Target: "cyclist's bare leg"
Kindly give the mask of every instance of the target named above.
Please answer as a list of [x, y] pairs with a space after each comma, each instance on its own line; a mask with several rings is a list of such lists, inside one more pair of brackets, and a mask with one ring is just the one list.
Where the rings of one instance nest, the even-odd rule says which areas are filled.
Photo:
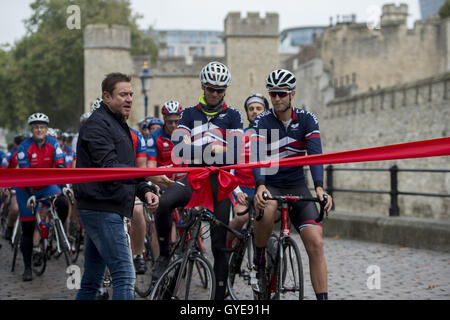
[[[265, 209], [264, 208], [264, 213], [263, 218], [259, 221], [255, 221], [254, 225], [255, 241], [255, 246], [261, 248], [265, 247], [270, 236], [272, 232], [277, 210], [277, 201], [269, 201]], [[258, 216], [260, 212], [256, 212], [256, 216]]]
[[143, 214], [143, 209], [142, 205], [134, 206], [133, 212], [133, 216], [131, 220], [131, 228], [130, 233], [131, 243], [133, 255], [143, 254], [144, 249], [144, 245], [146, 228], [146, 223]]
[[322, 235], [322, 227], [318, 226], [308, 226], [303, 228], [300, 234], [306, 249], [309, 259], [310, 271], [310, 275], [313, 288], [316, 294], [319, 293], [328, 292], [327, 283], [327, 268], [324, 253]]
[[13, 227], [17, 218], [19, 214], [19, 210], [17, 201], [16, 196], [12, 196], [11, 198], [10, 209], [8, 215], [8, 221], [7, 223], [8, 227]]
[[[248, 221], [248, 217], [249, 217], [248, 213], [242, 216], [238, 216], [236, 213], [242, 212], [246, 210], [248, 208], [247, 207], [239, 203], [233, 208], [233, 210], [234, 218], [230, 221], [229, 226], [234, 229], [239, 231], [243, 228], [244, 224]], [[232, 241], [235, 237], [230, 231], [227, 231], [227, 240]]]
[[155, 260], [159, 255], [160, 254], [158, 238], [156, 228], [155, 223], [153, 223], [151, 224], [152, 232], [152, 239], [151, 237], [152, 243], [152, 247]]

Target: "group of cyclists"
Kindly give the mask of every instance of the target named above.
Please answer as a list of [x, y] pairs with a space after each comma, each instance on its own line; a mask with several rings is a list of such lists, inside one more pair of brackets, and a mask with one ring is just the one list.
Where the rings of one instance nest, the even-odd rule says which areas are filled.
[[[259, 93], [252, 94], [243, 100], [249, 126], [244, 129], [241, 111], [225, 104], [226, 89], [232, 84], [230, 70], [222, 63], [214, 61], [204, 66], [200, 73], [200, 78], [202, 93], [197, 104], [184, 108], [180, 102], [173, 100], [165, 102], [161, 110], [163, 120], [152, 117], [145, 118], [137, 123], [138, 131], [130, 127], [137, 167], [208, 166], [222, 166], [230, 163], [224, 160], [233, 159], [233, 163], [275, 159], [322, 153], [319, 127], [317, 119], [313, 113], [292, 106], [292, 100], [295, 94], [296, 79], [293, 73], [284, 69], [276, 69], [267, 76], [266, 85], [272, 108], [264, 95]], [[262, 169], [239, 168], [231, 172], [239, 182], [231, 197], [218, 201], [219, 183], [217, 175], [212, 174], [210, 178], [215, 217], [238, 231], [245, 226], [249, 214], [238, 217], [237, 212], [242, 212], [250, 205], [246, 197], [254, 195], [254, 205], [257, 210], [264, 210], [264, 217], [255, 223], [255, 245], [254, 262], [259, 279], [263, 279], [266, 265], [266, 245], [272, 230], [277, 210], [277, 202], [263, 199], [262, 194], [277, 195], [295, 194], [310, 197], [302, 166], [278, 168], [275, 174], [266, 175]], [[143, 256], [146, 227], [142, 205], [135, 205], [130, 229], [131, 247], [136, 274], [151, 273], [156, 280], [169, 265], [169, 243], [172, 230], [172, 212], [187, 205], [193, 193], [186, 174], [152, 176], [150, 180], [159, 197], [159, 205], [153, 213], [155, 220], [154, 252], [157, 258], [151, 269], [147, 271], [147, 265]], [[3, 158], [2, 166], [6, 168], [59, 168], [76, 167], [76, 154], [77, 136], [73, 137], [72, 146], [68, 145], [72, 136], [50, 128], [50, 118], [42, 113], [35, 113], [28, 117], [29, 133], [18, 135], [14, 140], [14, 145]], [[52, 185], [44, 187], [30, 187], [7, 189], [15, 195], [9, 208], [7, 237], [11, 236], [12, 227], [16, 218], [20, 216], [22, 231], [21, 248], [24, 264], [23, 282], [32, 280], [31, 266], [33, 250], [37, 250], [33, 235], [36, 230], [32, 208], [36, 205], [36, 199], [59, 193], [63, 195], [56, 208], [63, 221], [76, 214], [76, 203], [72, 209], [68, 200], [71, 192], [70, 185]], [[319, 215], [314, 203], [296, 205], [290, 219], [303, 240], [309, 259], [312, 284], [318, 299], [327, 299], [327, 274], [322, 241], [322, 227], [314, 221]], [[216, 282], [215, 299], [222, 300], [226, 297], [227, 259], [222, 248], [231, 247], [235, 235], [220, 227], [211, 227], [210, 232]], [[323, 179], [323, 166], [313, 164], [311, 170], [316, 196], [324, 200]], [[253, 149], [253, 141], [264, 141], [268, 147], [269, 158], [262, 159], [258, 151]], [[80, 115], [81, 126], [100, 105], [102, 99], [98, 99], [93, 103], [91, 112]], [[239, 133], [243, 143], [230, 145], [225, 135]], [[179, 154], [174, 155], [174, 147], [181, 143], [185, 146]], [[328, 196], [325, 210], [331, 210], [332, 198]], [[207, 147], [213, 160], [204, 158]], [[277, 131], [277, 141], [270, 131]]]

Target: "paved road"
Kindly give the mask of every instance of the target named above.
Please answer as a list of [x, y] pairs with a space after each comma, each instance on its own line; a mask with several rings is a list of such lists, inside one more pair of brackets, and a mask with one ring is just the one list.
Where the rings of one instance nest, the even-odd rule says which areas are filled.
[[[435, 299], [450, 300], [450, 254], [434, 251], [424, 250], [367, 242], [334, 238], [324, 238], [324, 244], [328, 270], [329, 298], [339, 300], [396, 300], [400, 299], [411, 300]], [[23, 263], [20, 254], [15, 272], [10, 272], [12, 253], [8, 244], [5, 240], [1, 239], [0, 260], [0, 300], [27, 299], [50, 299], [69, 300], [74, 299], [76, 292], [67, 288], [67, 280], [68, 276], [65, 272], [66, 267], [63, 258], [49, 261], [46, 272], [40, 277], [34, 276], [33, 282], [22, 282]], [[309, 267], [306, 252], [300, 243], [305, 273], [305, 299], [316, 299], [309, 278]], [[374, 270], [379, 272], [380, 276], [379, 289], [369, 289], [367, 284], [369, 277], [374, 278]], [[371, 287], [376, 287], [377, 281], [369, 281]], [[82, 268], [82, 257], [77, 264]], [[298, 234], [293, 235], [299, 241]]]

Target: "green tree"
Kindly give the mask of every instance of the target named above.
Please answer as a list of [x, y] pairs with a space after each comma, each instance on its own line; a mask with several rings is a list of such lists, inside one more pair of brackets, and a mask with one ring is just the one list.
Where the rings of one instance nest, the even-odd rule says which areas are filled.
[[[28, 33], [15, 44], [9, 52], [2, 49], [0, 53], [0, 82], [6, 90], [1, 94], [10, 99], [0, 99], [0, 125], [18, 131], [23, 128], [27, 117], [34, 112], [45, 112], [50, 118], [50, 126], [66, 130], [77, 130], [79, 116], [83, 112], [84, 90], [83, 79], [84, 75], [83, 44], [83, 30], [86, 25], [98, 23], [126, 25], [130, 27], [132, 47], [132, 54], [148, 55], [155, 59], [157, 55], [157, 47], [144, 31], [138, 29], [137, 21], [141, 16], [132, 13], [129, 0], [80, 0], [76, 1], [60, 0], [36, 0], [30, 5], [33, 10], [31, 17], [24, 22]], [[73, 4], [79, 5], [81, 14], [81, 29], [70, 29], [65, 25], [70, 14], [66, 11], [68, 6]]]
[[450, 17], [450, 0], [446, 0], [444, 4], [441, 7], [438, 13], [439, 13], [440, 18], [444, 19], [445, 18]]

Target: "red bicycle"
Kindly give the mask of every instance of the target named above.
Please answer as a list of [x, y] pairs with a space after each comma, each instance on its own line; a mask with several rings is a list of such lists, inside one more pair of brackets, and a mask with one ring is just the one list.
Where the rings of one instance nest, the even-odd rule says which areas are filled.
[[279, 235], [272, 233], [267, 244], [267, 249], [269, 258], [266, 273], [266, 283], [260, 284], [260, 288], [267, 288], [261, 292], [258, 299], [269, 300], [286, 300], [297, 299], [302, 300], [304, 296], [304, 284], [302, 263], [300, 251], [295, 241], [290, 235], [290, 230], [289, 213], [294, 202], [301, 201], [318, 202], [320, 206], [320, 212], [319, 217], [314, 221], [319, 222], [323, 219], [325, 211], [324, 208], [328, 198], [325, 194], [323, 202], [316, 198], [308, 198], [301, 196], [290, 195], [284, 196], [272, 196], [270, 199], [265, 191], [262, 196], [266, 200], [276, 200], [281, 211], [281, 216], [280, 231]]

